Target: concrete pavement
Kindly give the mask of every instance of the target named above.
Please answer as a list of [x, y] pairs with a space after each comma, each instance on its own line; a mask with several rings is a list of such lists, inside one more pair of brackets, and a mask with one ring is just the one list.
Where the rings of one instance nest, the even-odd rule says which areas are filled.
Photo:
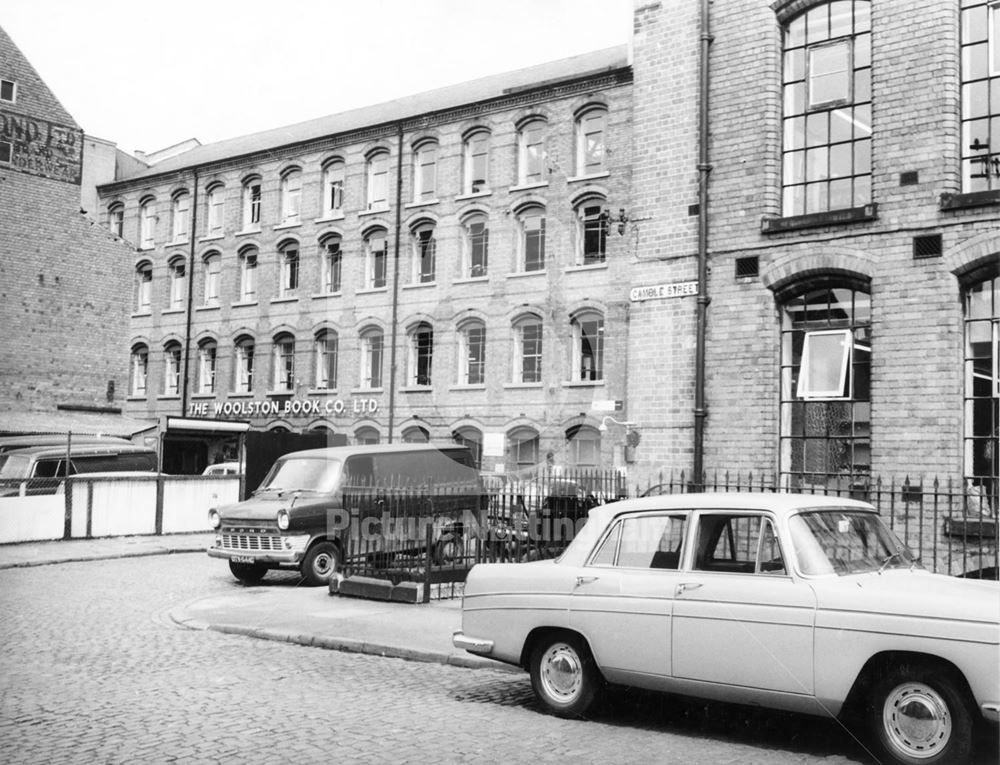
[[[504, 669], [505, 665], [454, 649], [450, 636], [461, 627], [461, 603], [458, 599], [416, 604], [365, 600], [331, 595], [326, 587], [269, 586], [267, 578], [260, 586], [244, 587], [233, 580], [231, 588], [173, 608], [168, 615], [175, 623], [191, 629], [205, 629], [329, 649], [475, 668]], [[198, 533], [25, 543], [0, 545], [0, 569], [139, 556], [203, 552], [212, 542], [212, 533]]]

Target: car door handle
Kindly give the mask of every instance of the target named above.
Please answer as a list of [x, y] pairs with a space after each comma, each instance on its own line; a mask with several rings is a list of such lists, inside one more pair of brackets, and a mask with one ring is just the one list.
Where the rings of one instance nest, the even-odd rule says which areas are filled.
[[576, 579], [576, 587], [586, 584], [588, 584], [596, 581], [600, 578], [596, 576], [578, 576]]
[[703, 586], [702, 583], [681, 583], [676, 586], [675, 593], [678, 596], [689, 590], [697, 589]]

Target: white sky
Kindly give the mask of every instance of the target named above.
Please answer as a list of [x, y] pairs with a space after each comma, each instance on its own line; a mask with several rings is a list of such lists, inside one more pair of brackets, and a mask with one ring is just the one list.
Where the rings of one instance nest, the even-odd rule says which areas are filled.
[[125, 151], [155, 151], [193, 136], [206, 143], [297, 122], [469, 80], [630, 42], [633, 0], [211, 0], [180, 0], [141, 3], [134, 0], [8, 0], [0, 14], [0, 23], [86, 133], [112, 141]]

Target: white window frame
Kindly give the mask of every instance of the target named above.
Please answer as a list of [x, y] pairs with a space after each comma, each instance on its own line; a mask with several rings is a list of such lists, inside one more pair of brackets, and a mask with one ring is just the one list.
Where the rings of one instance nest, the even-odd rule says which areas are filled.
[[136, 269], [136, 294], [135, 313], [149, 313], [151, 308], [152, 280], [152, 264], [147, 262], [139, 265]]
[[323, 251], [321, 270], [322, 289], [324, 294], [339, 294], [342, 289], [342, 281], [343, 259], [342, 240], [338, 235], [327, 239], [322, 243]]
[[[806, 77], [807, 101], [809, 109], [821, 109], [840, 104], [853, 103], [853, 47], [851, 38], [840, 38], [806, 47]], [[828, 77], [839, 74], [843, 79], [843, 96], [821, 100], [816, 100], [814, 96], [814, 88], [818, 77]], [[813, 72], [817, 65], [815, 61], [816, 55], [830, 50], [843, 48], [845, 69], [828, 72]]]
[[368, 390], [382, 389], [383, 380], [384, 346], [384, 334], [380, 331], [371, 330], [362, 335], [362, 358], [360, 388]]
[[[432, 384], [434, 339], [433, 328], [428, 323], [420, 323], [409, 332], [408, 341], [409, 346], [407, 380], [410, 387], [428, 387]], [[429, 345], [424, 347], [423, 340], [426, 336], [429, 340]]]
[[163, 395], [169, 397], [179, 396], [180, 384], [181, 348], [179, 344], [175, 344], [164, 349], [164, 356], [165, 360], [164, 369], [164, 376]]
[[340, 159], [331, 161], [324, 167], [323, 180], [323, 198], [322, 209], [325, 218], [334, 217], [342, 213], [346, 168], [345, 163]]
[[430, 284], [436, 281], [436, 249], [435, 226], [431, 223], [424, 223], [414, 228], [411, 233], [411, 238], [413, 258], [413, 267], [412, 282], [422, 284]]
[[295, 389], [295, 341], [294, 337], [283, 335], [274, 340], [273, 351], [273, 369], [272, 390], [277, 393], [293, 393]]
[[[476, 278], [488, 276], [489, 254], [489, 220], [485, 214], [477, 213], [466, 218], [463, 222], [463, 250], [464, 270], [469, 278]], [[477, 235], [473, 233], [472, 226], [482, 225], [483, 229], [481, 235], [481, 263], [476, 263], [476, 246], [475, 239]]]
[[189, 238], [189, 230], [191, 219], [191, 197], [190, 193], [186, 191], [178, 192], [173, 198], [172, 203], [172, 242], [187, 242]]
[[219, 305], [219, 291], [221, 276], [221, 254], [214, 252], [204, 257], [204, 269], [205, 273], [204, 292], [204, 305], [209, 306]]
[[247, 231], [259, 230], [262, 216], [262, 183], [260, 178], [255, 177], [245, 181], [243, 185], [242, 222], [242, 230]]
[[[598, 174], [606, 171], [608, 112], [605, 108], [591, 108], [580, 114], [576, 122], [576, 171], [578, 176], [585, 176]], [[595, 152], [589, 150], [589, 138], [593, 135], [599, 135], [599, 149]], [[601, 122], [599, 131], [590, 130], [588, 126], [595, 120], [599, 118]], [[588, 163], [588, 158], [595, 154], [601, 155], [598, 163]]]
[[150, 249], [154, 247], [155, 243], [155, 226], [156, 220], [155, 199], [148, 199], [140, 204], [139, 227], [139, 243], [140, 249]]
[[[463, 190], [465, 194], [472, 194], [487, 193], [489, 189], [490, 132], [484, 129], [479, 129], [468, 135], [463, 143]], [[482, 163], [482, 178], [476, 178], [476, 167]]]
[[252, 340], [246, 339], [236, 343], [234, 352], [235, 360], [235, 374], [234, 387], [236, 393], [251, 393], [253, 385], [254, 349], [254, 344]]
[[131, 395], [137, 397], [145, 397], [147, 393], [149, 353], [147, 346], [137, 346], [132, 353], [132, 364]]
[[[544, 326], [542, 321], [535, 317], [520, 319], [515, 326], [514, 339], [515, 343], [514, 360], [514, 382], [520, 384], [538, 384], [543, 382], [544, 336]], [[537, 350], [531, 349], [530, 355], [525, 335], [529, 327], [538, 331], [537, 342]], [[526, 362], [529, 358], [535, 360], [535, 371], [533, 376], [537, 376], [537, 379], [527, 380], [527, 367]]]
[[259, 252], [255, 247], [242, 251], [239, 255], [239, 302], [255, 302], [257, 298], [257, 271], [259, 267]]
[[[462, 326], [459, 331], [459, 385], [485, 385], [486, 339], [486, 327], [481, 321], [472, 321]], [[472, 372], [475, 367], [478, 372], [478, 379], [474, 379]], [[474, 331], [479, 336], [474, 343], [471, 336]]]
[[[519, 271], [527, 273], [543, 273], [546, 269], [546, 208], [539, 205], [533, 205], [520, 211], [517, 216], [518, 228], [518, 259]], [[540, 226], [537, 234], [539, 245], [539, 267], [529, 269], [527, 260], [529, 232], [527, 226], [528, 219], [540, 218]], [[537, 236], [533, 232], [531, 236]]]
[[367, 210], [383, 210], [388, 208], [388, 180], [390, 155], [388, 151], [381, 150], [375, 152], [369, 156], [366, 164], [367, 186]]
[[213, 342], [201, 344], [198, 350], [198, 392], [201, 394], [210, 394], [215, 392], [217, 366], [217, 345]]
[[[576, 261], [578, 265], [599, 265], [607, 262], [608, 227], [607, 207], [604, 200], [598, 199], [592, 199], [579, 204], [576, 211]], [[588, 228], [588, 223], [594, 223], [603, 228], [603, 248], [597, 257], [587, 261], [586, 243]], [[587, 211], [598, 209], [598, 214], [588, 217]]]
[[[605, 323], [603, 315], [594, 311], [585, 311], [574, 317], [572, 321], [573, 347], [573, 353], [572, 380], [576, 382], [598, 383], [604, 381], [605, 355]], [[584, 329], [587, 324], [596, 324], [596, 348], [592, 348], [592, 357], [596, 360], [592, 373], [596, 376], [586, 377], [583, 370], [584, 356], [583, 351]]]
[[282, 225], [295, 225], [299, 223], [301, 218], [302, 183], [302, 171], [298, 169], [293, 169], [285, 172], [282, 177], [281, 186]]
[[[379, 231], [368, 235], [365, 240], [365, 284], [367, 289], [385, 289], [388, 281], [387, 276], [388, 240], [385, 232]], [[377, 240], [381, 240], [382, 244], [381, 250], [376, 250], [372, 244]], [[376, 283], [381, 280], [381, 284]]]
[[124, 231], [124, 205], [121, 203], [115, 203], [108, 207], [108, 226], [110, 231], [118, 237], [123, 237]]
[[[809, 331], [805, 333], [796, 394], [798, 398], [806, 400], [850, 400], [853, 396], [853, 376], [851, 370], [854, 349], [853, 334], [850, 329]], [[827, 371], [822, 377], [829, 377], [829, 371], [836, 373], [837, 379], [836, 387], [819, 388], [814, 384], [812, 377], [821, 375], [815, 373]], [[840, 352], [831, 354], [836, 338], [840, 338]], [[823, 364], [822, 368], [816, 364]]]
[[337, 333], [331, 330], [327, 330], [317, 335], [315, 342], [315, 388], [321, 390], [335, 390], [337, 386], [338, 367], [339, 339]]
[[206, 203], [207, 211], [206, 231], [208, 236], [219, 236], [224, 233], [225, 215], [225, 189], [222, 185], [217, 185], [208, 190]]
[[[518, 184], [523, 185], [535, 184], [544, 182], [546, 153], [545, 148], [545, 132], [547, 125], [546, 120], [539, 118], [533, 118], [524, 123], [518, 133]], [[537, 162], [537, 172], [531, 172], [532, 166]]]
[[168, 263], [169, 275], [169, 309], [180, 309], [184, 308], [187, 288], [187, 262], [182, 258], [177, 258]]
[[298, 293], [301, 277], [301, 264], [299, 247], [295, 245], [287, 245], [280, 250], [280, 271], [279, 294], [281, 298], [295, 297]]
[[425, 203], [433, 201], [436, 195], [438, 144], [433, 141], [425, 141], [415, 148], [413, 155], [413, 203]]

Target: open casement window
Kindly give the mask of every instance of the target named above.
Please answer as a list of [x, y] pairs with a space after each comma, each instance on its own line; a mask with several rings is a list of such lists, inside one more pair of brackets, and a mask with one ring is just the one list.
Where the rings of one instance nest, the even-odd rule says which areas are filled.
[[217, 349], [215, 343], [205, 343], [199, 347], [198, 356], [198, 392], [202, 394], [214, 393], [216, 385], [216, 371]]
[[854, 347], [852, 333], [849, 329], [808, 332], [805, 334], [797, 390], [798, 398], [818, 400], [848, 399], [852, 397], [852, 377], [851, 372]]
[[384, 231], [378, 231], [368, 236], [365, 242], [366, 254], [366, 289], [378, 289], [385, 288], [387, 283], [387, 239]]
[[295, 339], [289, 335], [282, 335], [275, 339], [273, 351], [273, 391], [287, 393], [293, 392], [295, 388]]
[[243, 190], [243, 230], [256, 230], [260, 228], [262, 197], [262, 186], [259, 178], [251, 178], [244, 183]]
[[414, 263], [414, 282], [419, 283], [431, 283], [435, 281], [436, 258], [436, 244], [433, 225], [426, 224], [414, 229], [412, 239]]
[[468, 136], [465, 141], [463, 151], [463, 193], [470, 194], [485, 192], [488, 187], [489, 141], [489, 132], [479, 130]]
[[432, 377], [433, 339], [433, 330], [429, 325], [420, 324], [410, 333], [409, 340], [410, 344], [409, 365], [409, 385], [416, 386], [430, 386]]
[[331, 217], [342, 211], [345, 174], [345, 163], [339, 160], [332, 161], [324, 168], [323, 193], [323, 200], [322, 209], [326, 217]]
[[332, 331], [324, 331], [317, 336], [315, 346], [316, 370], [316, 388], [324, 390], [335, 389], [337, 384], [338, 356], [338, 335]]
[[387, 208], [388, 192], [388, 167], [389, 153], [385, 151], [380, 151], [371, 155], [367, 162], [367, 209], [372, 210]]
[[243, 394], [253, 392], [254, 344], [251, 339], [244, 338], [237, 341], [235, 348], [235, 392]]

